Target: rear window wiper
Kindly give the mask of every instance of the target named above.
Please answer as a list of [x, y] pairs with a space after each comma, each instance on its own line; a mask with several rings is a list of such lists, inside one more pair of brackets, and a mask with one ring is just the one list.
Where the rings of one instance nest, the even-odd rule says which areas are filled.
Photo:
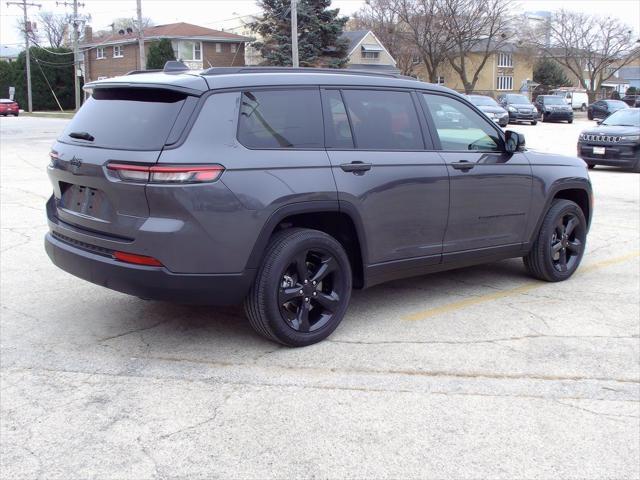
[[70, 134], [69, 132], [69, 137], [77, 139], [80, 139], [88, 141], [93, 141], [95, 140], [94, 136], [87, 132], [71, 132]]

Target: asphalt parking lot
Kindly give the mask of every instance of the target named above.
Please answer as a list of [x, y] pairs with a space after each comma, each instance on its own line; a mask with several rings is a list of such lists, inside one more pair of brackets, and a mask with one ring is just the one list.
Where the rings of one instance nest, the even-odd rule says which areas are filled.
[[[83, 282], [55, 268], [44, 254], [45, 202], [51, 190], [45, 171], [50, 144], [66, 120], [21, 117], [0, 119], [1, 255], [0, 331], [1, 371], [0, 477], [6, 478], [328, 478], [636, 478], [640, 477], [640, 175], [603, 167], [592, 170], [596, 211], [582, 267], [570, 281], [553, 285], [528, 278], [519, 259], [384, 284], [355, 294], [346, 319], [328, 341], [302, 349], [282, 348], [255, 335], [238, 308], [187, 307], [139, 300]], [[571, 124], [544, 124], [510, 127], [524, 133], [529, 147], [574, 156], [578, 132], [592, 122], [580, 119]]]

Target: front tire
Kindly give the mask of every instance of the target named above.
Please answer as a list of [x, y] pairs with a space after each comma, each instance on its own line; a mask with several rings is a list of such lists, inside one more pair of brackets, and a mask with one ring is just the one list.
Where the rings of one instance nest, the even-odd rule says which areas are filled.
[[587, 115], [588, 120], [594, 120], [594, 117], [592, 113], [590, 112], [588, 112]]
[[531, 125], [537, 125], [537, 121], [535, 120], [531, 122]]
[[293, 228], [276, 233], [268, 245], [264, 260], [251, 290], [245, 300], [245, 311], [250, 323], [257, 333], [265, 337], [289, 346], [299, 347], [314, 344], [328, 337], [337, 327], [345, 315], [351, 295], [352, 277], [349, 259], [342, 245], [332, 237], [321, 231], [306, 229]]
[[587, 110], [587, 106], [586, 104], [582, 104], [580, 108], [581, 111], [583, 112]]
[[525, 266], [531, 275], [541, 280], [552, 282], [562, 281], [571, 277], [578, 267], [583, 256], [586, 244], [587, 223], [581, 208], [574, 202], [562, 199], [556, 199], [552, 204], [545, 216], [537, 237], [528, 255], [523, 258]]

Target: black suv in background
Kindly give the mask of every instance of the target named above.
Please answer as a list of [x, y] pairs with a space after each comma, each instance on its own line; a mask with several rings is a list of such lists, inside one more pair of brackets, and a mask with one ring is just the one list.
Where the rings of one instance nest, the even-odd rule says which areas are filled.
[[552, 95], [539, 95], [535, 100], [534, 104], [540, 115], [543, 122], [556, 121], [566, 121], [569, 123], [573, 123], [573, 110], [571, 106], [567, 104], [563, 97]]
[[631, 107], [640, 107], [640, 95], [625, 95], [621, 100]]
[[600, 119], [604, 119], [613, 113], [619, 110], [629, 108], [627, 104], [621, 100], [599, 100], [588, 106], [587, 115], [589, 120]]
[[183, 303], [230, 304], [244, 302], [246, 315], [257, 333], [286, 345], [301, 346], [318, 342], [332, 333], [345, 315], [353, 288], [364, 288], [391, 280], [519, 256], [533, 277], [548, 281], [566, 280], [575, 272], [583, 256], [592, 209], [590, 181], [582, 159], [526, 151], [522, 135], [500, 129], [464, 97], [446, 88], [396, 76], [333, 70], [260, 68], [216, 68], [194, 73], [172, 63], [169, 73], [143, 73], [86, 84], [91, 95], [53, 146], [48, 172], [54, 191], [47, 204], [49, 231], [45, 240], [46, 252], [57, 266], [85, 280], [135, 296]]
[[629, 108], [619, 110], [609, 116], [596, 127], [585, 130], [580, 134], [578, 144], [578, 154], [587, 164], [591, 169], [597, 165], [618, 166], [632, 169], [640, 173], [640, 108]]
[[538, 113], [536, 108], [524, 94], [503, 94], [497, 97], [500, 105], [508, 111], [510, 123], [522, 122], [526, 122], [532, 125], [537, 125]]

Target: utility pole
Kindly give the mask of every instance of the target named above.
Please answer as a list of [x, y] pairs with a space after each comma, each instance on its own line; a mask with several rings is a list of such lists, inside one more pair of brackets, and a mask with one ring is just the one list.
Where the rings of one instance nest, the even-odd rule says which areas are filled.
[[291, 0], [291, 26], [292, 48], [292, 64], [295, 69], [299, 67], [298, 37], [297, 20], [297, 0]]
[[80, 69], [79, 46], [79, 30], [80, 20], [78, 14], [78, 7], [84, 7], [85, 5], [77, 0], [73, 0], [73, 2], [61, 1], [62, 2], [56, 1], [56, 5], [61, 5], [66, 6], [73, 5], [73, 46], [74, 68], [74, 80], [75, 102], [75, 111], [78, 111], [81, 105], [81, 96], [80, 81], [81, 73]]
[[29, 34], [31, 27], [28, 23], [27, 6], [36, 6], [41, 9], [42, 4], [29, 3], [25, 0], [21, 0], [23, 1], [7, 2], [7, 6], [14, 5], [21, 6], [23, 9], [23, 22], [25, 37], [26, 72], [27, 78], [27, 87], [28, 109], [28, 113], [33, 111], [32, 103], [31, 68], [30, 63], [30, 47]]
[[139, 60], [140, 62], [140, 70], [146, 70], [146, 56], [144, 44], [144, 39], [143, 22], [142, 11], [141, 0], [137, 0], [137, 9], [138, 31]]

